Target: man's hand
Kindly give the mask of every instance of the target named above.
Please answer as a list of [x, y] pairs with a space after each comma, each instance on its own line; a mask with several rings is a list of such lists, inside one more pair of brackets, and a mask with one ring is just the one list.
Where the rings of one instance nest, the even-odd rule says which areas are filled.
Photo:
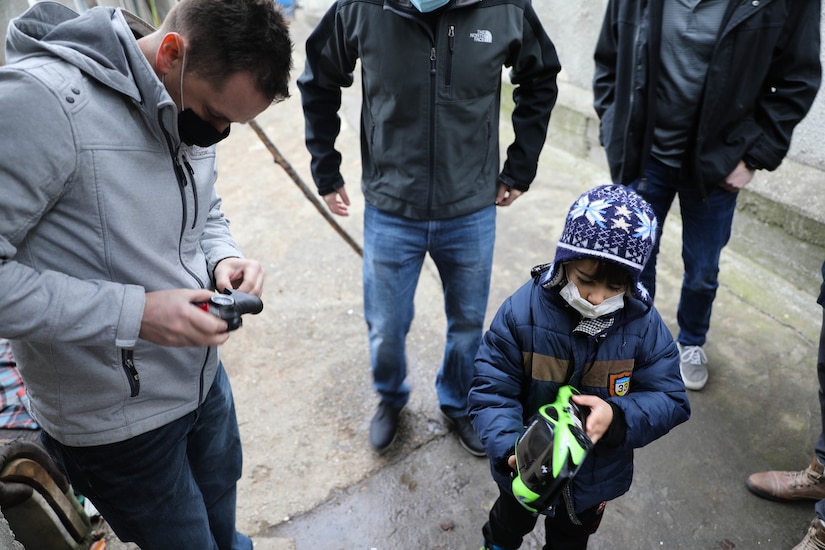
[[263, 268], [259, 262], [255, 260], [230, 257], [222, 260], [217, 264], [214, 273], [216, 286], [219, 291], [229, 288], [239, 290], [259, 297], [261, 296], [264, 279], [265, 274]]
[[613, 420], [613, 410], [607, 402], [597, 396], [589, 395], [573, 395], [572, 399], [577, 405], [589, 407], [590, 411], [586, 419], [586, 433], [594, 445], [604, 436]]
[[522, 192], [503, 183], [499, 183], [495, 204], [498, 206], [508, 206], [514, 202], [518, 197], [522, 195]]
[[331, 212], [340, 216], [348, 217], [348, 206], [351, 204], [344, 186], [341, 186], [338, 190], [323, 196], [323, 198]]
[[743, 160], [740, 160], [737, 166], [727, 177], [721, 186], [724, 189], [731, 192], [736, 192], [742, 190], [752, 179], [756, 171], [748, 168]]
[[146, 298], [139, 336], [143, 339], [164, 346], [174, 347], [195, 346], [216, 346], [225, 342], [229, 336], [226, 322], [193, 305], [194, 303], [208, 301], [213, 293], [209, 290], [175, 289], [150, 292], [146, 293]]

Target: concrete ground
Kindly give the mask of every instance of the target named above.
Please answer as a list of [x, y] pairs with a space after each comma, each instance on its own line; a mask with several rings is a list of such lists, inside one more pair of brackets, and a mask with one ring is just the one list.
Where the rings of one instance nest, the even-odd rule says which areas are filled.
[[[416, 294], [416, 317], [407, 343], [412, 397], [402, 416], [400, 435], [392, 451], [379, 457], [368, 448], [368, 426], [377, 402], [371, 386], [366, 331], [362, 310], [360, 257], [320, 214], [249, 126], [235, 126], [230, 137], [220, 145], [220, 192], [235, 235], [247, 255], [262, 261], [267, 271], [263, 313], [248, 318], [221, 351], [234, 388], [245, 453], [245, 471], [239, 485], [238, 528], [253, 537], [257, 550], [340, 550], [477, 549], [481, 543], [480, 529], [497, 494], [487, 462], [465, 453], [439, 414], [433, 382], [442, 355], [445, 326], [439, 280], [433, 265], [425, 264]], [[706, 350], [710, 363], [710, 381], [702, 392], [691, 392], [692, 419], [636, 454], [636, 478], [629, 493], [608, 504], [602, 527], [590, 540], [593, 549], [789, 549], [801, 539], [814, 512], [812, 503], [779, 504], [757, 498], [744, 489], [745, 476], [760, 469], [802, 469], [808, 465], [819, 430], [815, 359], [821, 315], [810, 258], [825, 258], [825, 252], [786, 238], [742, 214], [737, 217], [734, 241], [754, 246], [726, 250], [722, 260], [721, 282]], [[610, 181], [604, 168], [561, 151], [552, 142], [544, 149], [536, 182], [513, 206], [500, 209], [488, 322], [503, 300], [528, 279], [531, 266], [551, 260], [567, 208], [582, 191]], [[273, 106], [257, 119], [262, 129], [306, 184], [314, 189], [303, 139], [303, 122], [298, 91], [291, 99]], [[340, 148], [352, 206], [349, 218], [335, 218], [347, 234], [360, 244], [363, 198], [359, 191], [358, 119], [360, 106], [358, 83], [345, 93]], [[657, 305], [674, 332], [681, 271], [679, 218], [675, 212], [667, 221], [660, 259]], [[300, 9], [293, 24], [296, 78], [303, 67], [303, 40], [314, 22]], [[538, 527], [522, 548], [540, 549], [544, 527]], [[760, 248], [771, 247], [785, 262], [761, 261]], [[801, 264], [807, 272], [802, 287], [790, 272]], [[107, 549], [136, 548], [109, 537]], [[509, 144], [509, 123], [503, 122], [502, 146]]]

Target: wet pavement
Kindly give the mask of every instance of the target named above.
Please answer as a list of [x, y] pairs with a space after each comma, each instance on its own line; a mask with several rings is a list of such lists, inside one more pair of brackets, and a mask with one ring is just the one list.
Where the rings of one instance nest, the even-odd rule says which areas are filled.
[[[463, 451], [438, 411], [433, 383], [443, 350], [445, 324], [438, 272], [426, 262], [416, 294], [416, 317], [407, 341], [412, 399], [403, 412], [399, 437], [391, 451], [379, 457], [368, 448], [368, 424], [378, 402], [371, 388], [366, 328], [362, 310], [360, 257], [312, 204], [250, 126], [237, 126], [219, 149], [219, 190], [235, 236], [248, 256], [261, 260], [267, 271], [263, 313], [249, 317], [221, 351], [234, 388], [245, 453], [245, 466], [238, 497], [238, 528], [254, 538], [256, 550], [348, 550], [477, 549], [481, 543], [480, 531], [497, 493], [486, 462]], [[825, 252], [784, 237], [738, 213], [732, 245], [723, 254], [721, 280], [706, 351], [710, 362], [710, 380], [702, 392], [690, 392], [692, 419], [636, 454], [636, 475], [630, 492], [609, 504], [590, 549], [789, 549], [801, 539], [813, 514], [813, 503], [780, 504], [757, 498], [746, 491], [743, 480], [751, 472], [770, 468], [801, 469], [809, 465], [819, 428], [815, 361], [821, 311], [815, 302], [817, 272], [809, 273], [801, 287], [788, 281], [787, 266], [804, 253], [808, 272], [813, 257], [825, 258]], [[530, 191], [509, 207], [498, 210], [497, 237], [488, 322], [503, 300], [527, 280], [531, 266], [551, 260], [567, 208], [586, 188], [610, 182], [605, 168], [564, 152], [549, 142], [542, 156], [538, 176]], [[297, 88], [291, 99], [270, 108], [256, 121], [303, 183], [314, 189], [303, 139], [303, 121]], [[343, 127], [338, 143], [344, 158], [342, 169], [353, 204], [349, 218], [335, 218], [344, 232], [360, 244], [363, 198], [359, 191], [358, 82], [344, 94]], [[657, 306], [673, 331], [681, 272], [678, 212], [668, 218], [659, 263]], [[299, 9], [292, 27], [296, 46], [295, 78], [303, 66], [303, 42], [313, 18]], [[787, 263], [763, 260], [760, 248], [783, 250]], [[540, 549], [544, 527], [537, 527], [522, 548]], [[509, 121], [503, 121], [502, 146], [509, 144]], [[110, 539], [107, 549], [135, 548]]]

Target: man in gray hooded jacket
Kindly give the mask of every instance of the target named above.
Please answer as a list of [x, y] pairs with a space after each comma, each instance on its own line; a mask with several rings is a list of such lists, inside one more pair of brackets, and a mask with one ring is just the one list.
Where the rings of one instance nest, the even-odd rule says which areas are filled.
[[183, 0], [173, 8], [159, 31], [119, 8], [95, 8], [80, 16], [58, 3], [38, 3], [10, 24], [6, 47], [8, 65], [0, 69], [0, 187], [3, 199], [0, 203], [0, 334], [10, 339], [47, 449], [77, 490], [89, 498], [123, 541], [135, 541], [142, 550], [177, 548], [250, 549], [252, 541], [235, 531], [235, 494], [241, 470], [241, 447], [231, 390], [216, 348], [228, 339], [227, 324], [192, 304], [208, 300], [214, 290], [235, 289], [255, 295], [261, 294], [264, 275], [260, 263], [244, 258], [230, 234], [215, 188], [215, 143], [228, 135], [230, 123], [250, 121], [277, 99], [287, 97], [292, 45], [285, 20], [270, 0]]

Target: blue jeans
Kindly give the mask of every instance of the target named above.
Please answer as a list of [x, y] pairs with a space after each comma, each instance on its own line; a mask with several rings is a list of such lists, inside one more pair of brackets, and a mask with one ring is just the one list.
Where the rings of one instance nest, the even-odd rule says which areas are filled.
[[648, 164], [643, 177], [629, 185], [650, 203], [659, 222], [658, 234], [651, 257], [640, 278], [653, 298], [655, 293], [656, 261], [667, 214], [676, 195], [678, 194], [683, 228], [682, 233], [682, 255], [684, 270], [680, 299], [677, 312], [679, 331], [677, 341], [683, 345], [704, 345], [710, 324], [712, 306], [718, 287], [719, 262], [722, 250], [729, 240], [738, 194], [715, 185], [704, 199], [694, 182], [679, 182], [677, 169], [665, 165], [652, 159]]
[[436, 389], [440, 407], [450, 417], [466, 416], [467, 412], [467, 397], [473, 372], [474, 358], [480, 344], [489, 293], [495, 235], [495, 208], [494, 204], [472, 214], [444, 220], [419, 221], [388, 214], [367, 204], [364, 215], [364, 255], [363, 268], [364, 310], [368, 331], [374, 387], [383, 402], [395, 408], [402, 408], [409, 400], [409, 388], [406, 382], [407, 368], [405, 341], [414, 316], [414, 295], [425, 256], [428, 252], [437, 267], [442, 282], [447, 323], [446, 343], [443, 361], [437, 376]]
[[195, 411], [165, 426], [122, 442], [94, 447], [66, 447], [43, 432], [42, 440], [53, 459], [67, 475], [74, 489], [92, 502], [122, 541], [136, 543], [143, 550], [167, 550], [171, 548], [209, 550], [252, 550], [252, 541], [235, 530], [236, 508], [236, 482], [240, 478], [242, 466], [241, 443], [230, 384], [224, 368], [220, 365], [214, 382], [203, 404]]

